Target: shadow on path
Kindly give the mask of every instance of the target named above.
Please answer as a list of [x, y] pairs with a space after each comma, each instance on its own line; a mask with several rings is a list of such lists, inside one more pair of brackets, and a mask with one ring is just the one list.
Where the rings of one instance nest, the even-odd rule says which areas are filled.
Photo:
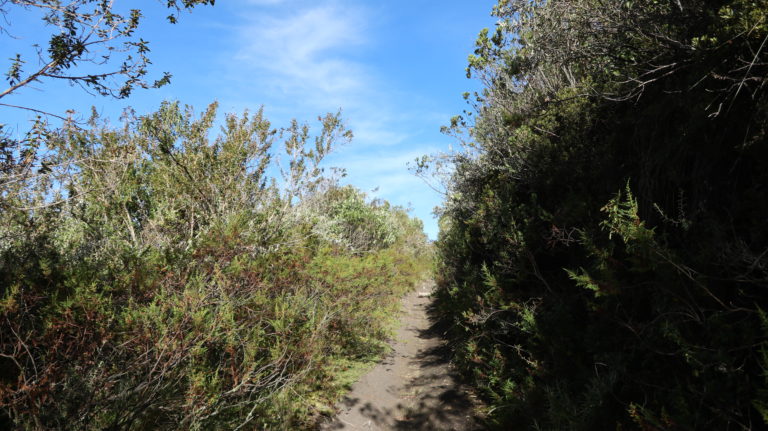
[[402, 325], [392, 343], [393, 351], [369, 373], [353, 386], [352, 390], [338, 406], [340, 413], [334, 420], [323, 425], [321, 430], [482, 430], [479, 420], [472, 413], [478, 403], [449, 362], [449, 349], [442, 337], [446, 328], [428, 317], [428, 310], [432, 299], [423, 297], [415, 292], [404, 298], [404, 314], [401, 320]]

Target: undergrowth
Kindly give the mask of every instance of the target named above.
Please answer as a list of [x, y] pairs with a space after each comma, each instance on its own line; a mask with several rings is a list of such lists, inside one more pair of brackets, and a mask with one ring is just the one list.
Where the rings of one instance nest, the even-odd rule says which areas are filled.
[[768, 2], [739, 0], [703, 1], [501, 0], [495, 5], [496, 29], [481, 31], [467, 71], [483, 81], [484, 89], [470, 97], [471, 112], [454, 119], [448, 130], [464, 141], [461, 151], [431, 162], [445, 165], [447, 198], [441, 209], [437, 309], [450, 326], [454, 360], [489, 402], [489, 422], [499, 429], [566, 430], [754, 430], [768, 427], [767, 340], [764, 311], [768, 306], [768, 229], [765, 221], [768, 178], [768, 86]]
[[[381, 354], [402, 295], [424, 276], [431, 259], [421, 222], [408, 216], [406, 210], [366, 196], [325, 176], [319, 164], [335, 142], [351, 138], [336, 114], [324, 117], [314, 138], [307, 127], [296, 122], [277, 130], [260, 113], [228, 116], [217, 138], [210, 137], [217, 110], [214, 104], [198, 118], [175, 103], [166, 103], [155, 113], [114, 128], [94, 117], [89, 128], [63, 128], [35, 141], [34, 155], [51, 168], [34, 172], [21, 164], [3, 173], [0, 217], [0, 425], [15, 429], [141, 430], [146, 429], [307, 429], [328, 412], [357, 368]], [[282, 152], [273, 149], [274, 142], [282, 140]]]

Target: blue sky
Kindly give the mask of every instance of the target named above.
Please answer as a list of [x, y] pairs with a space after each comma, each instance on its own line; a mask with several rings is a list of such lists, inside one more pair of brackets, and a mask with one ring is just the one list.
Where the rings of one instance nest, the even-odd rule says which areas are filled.
[[[141, 115], [156, 110], [162, 100], [176, 100], [194, 106], [199, 113], [214, 100], [219, 102], [221, 112], [254, 111], [263, 105], [267, 116], [276, 125], [285, 125], [292, 118], [311, 122], [319, 115], [341, 109], [346, 123], [356, 136], [353, 142], [337, 149], [326, 165], [345, 168], [349, 174], [344, 181], [394, 204], [413, 207], [412, 214], [422, 219], [429, 237], [437, 237], [437, 223], [430, 213], [442, 197], [408, 171], [406, 164], [421, 155], [448, 150], [454, 139], [440, 134], [438, 129], [465, 108], [461, 93], [478, 89], [479, 83], [465, 79], [466, 56], [472, 51], [474, 38], [483, 27], [493, 27], [494, 20], [489, 14], [495, 1], [485, 0], [446, 1], [422, 0], [373, 2], [358, 0], [219, 0], [214, 7], [197, 8], [192, 14], [182, 14], [179, 24], [171, 25], [162, 20], [166, 12], [155, 1], [130, 2], [130, 7], [142, 7], [146, 16], [140, 36], [150, 42], [153, 75], [159, 76], [164, 70], [173, 73], [172, 84], [157, 90], [137, 91], [130, 99], [120, 101], [90, 96], [78, 88], [44, 82], [4, 98], [3, 103], [31, 106], [58, 113], [71, 109], [87, 113], [92, 105], [115, 121], [124, 107], [131, 106]], [[40, 30], [40, 22], [30, 17], [10, 16], [10, 32], [20, 38], [0, 47], [0, 58], [7, 59], [35, 37], [31, 31]], [[0, 106], [0, 121], [21, 132], [27, 128], [28, 114]]]

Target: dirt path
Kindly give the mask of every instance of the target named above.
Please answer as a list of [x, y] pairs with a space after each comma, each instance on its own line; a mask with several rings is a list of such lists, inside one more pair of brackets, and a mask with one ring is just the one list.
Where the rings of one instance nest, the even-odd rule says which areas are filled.
[[427, 309], [432, 300], [425, 294], [432, 289], [433, 284], [426, 284], [404, 298], [404, 313], [401, 319], [401, 325], [391, 343], [393, 350], [385, 359], [355, 384], [339, 406], [340, 413], [334, 420], [321, 426], [321, 430], [475, 430], [480, 429], [471, 412], [475, 400], [458, 381], [455, 373], [448, 364], [446, 350], [438, 330], [433, 326], [428, 317]]

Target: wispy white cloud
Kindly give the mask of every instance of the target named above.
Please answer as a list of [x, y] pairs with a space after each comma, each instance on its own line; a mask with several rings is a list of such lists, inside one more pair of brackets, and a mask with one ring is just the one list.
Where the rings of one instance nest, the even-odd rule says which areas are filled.
[[357, 101], [355, 95], [365, 91], [371, 78], [363, 65], [348, 58], [351, 51], [366, 42], [365, 25], [367, 11], [358, 7], [342, 7], [337, 4], [329, 3], [302, 8], [286, 8], [275, 15], [255, 14], [249, 17], [238, 33], [242, 45], [236, 56], [237, 67], [248, 68], [261, 85], [267, 85], [274, 92], [273, 96], [293, 96], [302, 98], [297, 103], [325, 107], [331, 103], [346, 104]]
[[354, 122], [354, 130], [355, 140], [365, 145], [388, 146], [395, 146], [400, 144], [407, 140], [411, 134], [405, 130], [392, 128], [392, 123], [379, 121], [375, 118], [361, 118]]
[[408, 165], [426, 152], [433, 152], [437, 149], [433, 147], [427, 147], [407, 150], [371, 152], [362, 154], [338, 154], [330, 160], [333, 164], [344, 167], [348, 174], [349, 182], [356, 185], [367, 192], [378, 190], [373, 195], [389, 199], [395, 197], [404, 198], [403, 204], [407, 202], [409, 195], [416, 199], [421, 191], [427, 192], [426, 188], [420, 179], [408, 171]]

